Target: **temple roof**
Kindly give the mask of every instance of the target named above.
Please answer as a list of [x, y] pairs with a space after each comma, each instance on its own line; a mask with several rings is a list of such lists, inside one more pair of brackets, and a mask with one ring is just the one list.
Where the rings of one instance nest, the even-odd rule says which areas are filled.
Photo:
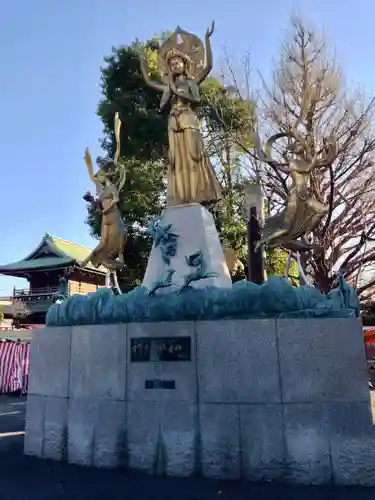
[[[48, 233], [46, 233], [41, 242], [33, 252], [20, 261], [5, 265], [0, 265], [0, 274], [15, 276], [21, 276], [26, 273], [31, 271], [46, 270], [66, 267], [76, 265], [83, 261], [90, 253], [91, 249], [54, 236]], [[90, 262], [84, 269], [98, 272], [101, 274], [106, 273], [105, 268], [101, 266], [96, 270]]]

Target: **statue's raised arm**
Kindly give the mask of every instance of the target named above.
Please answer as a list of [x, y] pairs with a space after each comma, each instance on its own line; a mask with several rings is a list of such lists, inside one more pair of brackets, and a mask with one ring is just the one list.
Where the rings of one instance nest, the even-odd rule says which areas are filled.
[[166, 86], [162, 83], [152, 79], [149, 74], [149, 70], [147, 60], [144, 52], [141, 52], [139, 56], [140, 58], [140, 65], [142, 74], [146, 84], [150, 87], [158, 91], [163, 92]]
[[121, 126], [122, 125], [121, 120], [119, 114], [119, 112], [116, 112], [115, 115], [114, 123], [114, 127], [116, 146], [116, 151], [114, 157], [114, 163], [117, 165], [121, 152], [121, 142], [120, 138]]
[[281, 138], [285, 137], [289, 137], [289, 134], [284, 132], [275, 134], [268, 139], [264, 150], [262, 149], [259, 135], [254, 133], [254, 147], [257, 153], [259, 160], [271, 166], [272, 168], [277, 169], [285, 173], [290, 173], [291, 171], [289, 166], [289, 162], [280, 162], [275, 160], [272, 156], [272, 151], [274, 143]]
[[310, 172], [317, 168], [325, 168], [329, 166], [334, 160], [337, 154], [337, 141], [332, 134], [328, 139], [324, 140], [324, 146], [320, 152], [315, 155], [310, 164], [308, 170]]
[[207, 29], [205, 36], [206, 55], [204, 67], [201, 70], [197, 75], [196, 80], [198, 85], [204, 81], [207, 77], [211, 71], [213, 67], [213, 59], [211, 43], [210, 39], [214, 31], [214, 21], [213, 21], [210, 29]]
[[93, 164], [91, 155], [88, 147], [85, 148], [84, 158], [85, 162], [89, 175], [91, 181], [92, 181], [96, 186], [98, 182], [94, 172]]
[[118, 112], [115, 112], [114, 127], [116, 145], [116, 149], [114, 157], [114, 164], [119, 173], [119, 177], [118, 182], [116, 186], [117, 190], [117, 194], [118, 196], [124, 186], [126, 179], [126, 168], [120, 166], [118, 163], [121, 153], [121, 131], [122, 123]]

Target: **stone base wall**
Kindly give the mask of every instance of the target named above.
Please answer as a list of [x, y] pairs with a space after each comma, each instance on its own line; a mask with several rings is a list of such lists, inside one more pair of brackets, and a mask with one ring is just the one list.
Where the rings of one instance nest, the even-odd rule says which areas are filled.
[[[338, 484], [375, 484], [375, 434], [372, 424], [365, 364], [365, 352], [360, 319], [239, 320], [171, 323], [152, 323], [49, 328], [36, 331], [31, 347], [30, 378], [26, 425], [25, 454], [89, 466], [106, 467], [131, 467], [151, 473], [184, 476], [196, 473], [211, 477], [258, 480], [281, 480], [309, 484], [334, 482]], [[157, 353], [151, 353], [151, 361], [131, 361], [137, 349], [131, 342], [144, 337], [189, 337], [191, 341], [191, 361], [157, 361]], [[154, 381], [166, 383], [164, 388], [152, 388]]]

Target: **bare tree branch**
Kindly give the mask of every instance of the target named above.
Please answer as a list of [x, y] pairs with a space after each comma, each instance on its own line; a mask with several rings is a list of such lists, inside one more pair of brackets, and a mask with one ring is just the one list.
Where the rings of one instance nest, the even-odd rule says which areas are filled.
[[[329, 169], [316, 171], [312, 175], [310, 189], [313, 197], [330, 205], [329, 213], [311, 237], [321, 250], [312, 254], [307, 264], [308, 271], [316, 285], [327, 292], [334, 281], [334, 273], [340, 268], [352, 283], [358, 283], [358, 293], [362, 294], [373, 286], [363, 281], [367, 266], [375, 263], [374, 241], [375, 236], [375, 135], [372, 124], [375, 113], [375, 98], [368, 101], [359, 93], [352, 93], [344, 88], [341, 69], [329, 50], [325, 39], [321, 37], [300, 18], [293, 15], [291, 22], [291, 34], [282, 46], [280, 59], [274, 71], [271, 84], [263, 80], [263, 98], [258, 101], [258, 115], [263, 117], [264, 121], [259, 128], [263, 137], [276, 132], [287, 132], [293, 130], [300, 137], [307, 155], [312, 157], [323, 148], [325, 138], [332, 134], [337, 140], [337, 153]], [[270, 165], [260, 164], [258, 170], [267, 199], [267, 204], [271, 211], [283, 204], [288, 191], [288, 179]], [[243, 140], [243, 136], [229, 123], [220, 117], [220, 109], [216, 102], [210, 102], [233, 142], [251, 161], [256, 162], [251, 144]], [[241, 93], [228, 54], [225, 61], [237, 96]], [[280, 162], [284, 161], [287, 142], [278, 148]]]

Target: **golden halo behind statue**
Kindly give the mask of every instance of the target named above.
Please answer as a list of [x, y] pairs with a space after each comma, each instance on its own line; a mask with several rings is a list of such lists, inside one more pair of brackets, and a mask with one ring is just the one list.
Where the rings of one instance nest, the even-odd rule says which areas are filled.
[[199, 37], [184, 30], [178, 26], [168, 39], [162, 45], [159, 50], [158, 59], [158, 64], [160, 69], [164, 75], [168, 75], [168, 57], [173, 53], [184, 55], [191, 62], [189, 70], [190, 75], [195, 78], [201, 71], [204, 65], [205, 55], [205, 51], [203, 42]]

